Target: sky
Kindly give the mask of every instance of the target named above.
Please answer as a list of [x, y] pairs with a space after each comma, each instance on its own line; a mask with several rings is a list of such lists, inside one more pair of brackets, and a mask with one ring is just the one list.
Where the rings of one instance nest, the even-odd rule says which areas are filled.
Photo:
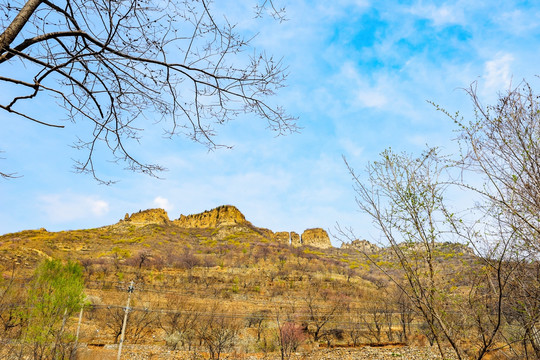
[[[253, 40], [254, 47], [283, 60], [288, 67], [287, 87], [280, 90], [271, 100], [298, 118], [299, 133], [278, 137], [266, 128], [266, 124], [251, 116], [241, 116], [219, 129], [218, 140], [233, 147], [210, 152], [204, 147], [180, 138], [168, 141], [148, 128], [135, 152], [144, 160], [159, 163], [169, 169], [158, 179], [123, 170], [122, 166], [101, 165], [102, 176], [118, 181], [112, 186], [99, 185], [91, 176], [73, 173], [73, 159], [82, 155], [70, 146], [84, 128], [70, 123], [63, 129], [52, 129], [0, 112], [0, 171], [17, 173], [23, 177], [8, 180], [0, 179], [0, 234], [44, 227], [50, 231], [97, 227], [115, 223], [126, 214], [149, 208], [163, 207], [172, 219], [229, 204], [234, 205], [256, 226], [278, 231], [303, 232], [306, 228], [321, 227], [334, 234], [336, 224], [353, 229], [359, 238], [373, 239], [377, 234], [367, 217], [358, 211], [351, 179], [342, 157], [359, 172], [385, 148], [419, 154], [427, 145], [438, 146], [449, 152], [455, 151], [453, 122], [436, 110], [430, 101], [452, 112], [459, 111], [470, 118], [472, 105], [464, 89], [475, 81], [484, 104], [494, 103], [497, 94], [517, 85], [524, 79], [536, 85], [540, 52], [540, 4], [532, 1], [384, 1], [352, 0], [318, 1], [297, 0], [293, 1], [275, 0], [276, 4], [286, 6], [286, 22], [277, 22], [267, 16], [256, 20], [251, 15], [253, 0], [215, 3], [215, 9], [226, 13], [228, 20], [237, 24], [237, 29], [248, 36], [258, 34]], [[53, 118], [63, 118], [63, 111], [52, 103], [38, 103]]]

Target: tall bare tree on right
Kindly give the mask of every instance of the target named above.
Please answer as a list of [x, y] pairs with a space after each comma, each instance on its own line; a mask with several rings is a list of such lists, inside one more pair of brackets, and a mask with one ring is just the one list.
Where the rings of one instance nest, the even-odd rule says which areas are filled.
[[[419, 156], [399, 154], [387, 149], [381, 155], [381, 159], [368, 165], [366, 175], [359, 175], [347, 164], [353, 177], [359, 208], [372, 217], [381, 234], [381, 241], [389, 245], [389, 252], [399, 265], [406, 282], [401, 282], [400, 276], [373, 262], [395, 282], [425, 321], [428, 332], [438, 346], [443, 357], [448, 345], [459, 359], [470, 358], [482, 359], [490, 352], [503, 349], [508, 355], [533, 359], [540, 358], [540, 193], [540, 103], [530, 85], [525, 82], [499, 96], [496, 105], [485, 106], [481, 103], [474, 83], [467, 91], [472, 101], [475, 118], [467, 122], [459, 113], [453, 114], [437, 106], [458, 125], [461, 152], [457, 158], [440, 156], [437, 148], [430, 148]], [[440, 259], [447, 241], [464, 243], [473, 248], [477, 261], [450, 269]], [[478, 201], [470, 208], [457, 209], [449, 207], [448, 197], [463, 192]]]
[[481, 177], [482, 181], [480, 186], [470, 187], [477, 193], [481, 195], [484, 200], [479, 207], [493, 237], [488, 247], [491, 251], [501, 253], [501, 243], [509, 243], [509, 249], [503, 269], [509, 274], [510, 287], [508, 295], [509, 305], [504, 309], [508, 316], [520, 324], [520, 336], [527, 358], [540, 358], [540, 250], [540, 101], [529, 83], [524, 82], [500, 95], [496, 105], [482, 106], [475, 83], [467, 91], [473, 102], [476, 115], [475, 120], [467, 123], [458, 115], [450, 117], [459, 125], [461, 132], [459, 141], [463, 150], [461, 161], [463, 168]]

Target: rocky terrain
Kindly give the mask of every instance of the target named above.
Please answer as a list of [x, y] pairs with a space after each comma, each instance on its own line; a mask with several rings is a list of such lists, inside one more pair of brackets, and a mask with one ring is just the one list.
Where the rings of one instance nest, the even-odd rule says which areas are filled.
[[[365, 346], [357, 348], [340, 348], [328, 349], [320, 348], [298, 351], [291, 356], [291, 360], [393, 360], [397, 359], [408, 360], [442, 360], [435, 347], [424, 347], [395, 345], [393, 346], [381, 346], [375, 347], [369, 346]], [[178, 351], [166, 350], [161, 347], [153, 346], [127, 345], [122, 358], [132, 360], [151, 360], [188, 359], [193, 359], [193, 354], [185, 351]], [[79, 350], [79, 360], [92, 360], [98, 358], [104, 360], [116, 360], [117, 346], [111, 345], [104, 348], [98, 349], [90, 347], [84, 347]], [[232, 354], [224, 354], [223, 359], [234, 360], [280, 360], [280, 355], [276, 353], [268, 354], [261, 353], [257, 354], [244, 354], [234, 353]], [[449, 353], [445, 356], [445, 360], [453, 360], [457, 358]], [[205, 354], [201, 353], [201, 360]]]
[[245, 217], [236, 207], [229, 205], [224, 205], [202, 213], [190, 215], [180, 215], [180, 218], [174, 221], [174, 224], [181, 227], [190, 228], [213, 228], [222, 226], [241, 225], [247, 225], [251, 226], [251, 223], [247, 221]]
[[169, 224], [170, 222], [168, 215], [166, 211], [162, 209], [148, 209], [134, 213], [130, 215], [126, 213], [124, 220], [120, 221], [121, 225], [123, 223], [131, 225], [140, 226], [145, 226], [151, 224]]
[[250, 229], [261, 235], [263, 238], [280, 243], [295, 246], [310, 246], [324, 249], [332, 247], [330, 239], [327, 232], [321, 228], [316, 228], [306, 229], [301, 236], [295, 232], [289, 232], [283, 231], [275, 233], [271, 230], [263, 228], [258, 228], [252, 225], [236, 207], [231, 205], [224, 205], [197, 214], [185, 215], [181, 214], [177, 220], [170, 221], [167, 212], [162, 209], [154, 209], [142, 210], [131, 215], [126, 214], [125, 218], [115, 225], [120, 226], [131, 225], [140, 227], [153, 224], [160, 225], [170, 225], [190, 229], [218, 229], [229, 228], [228, 230], [220, 231], [220, 239], [224, 238], [223, 234], [228, 235], [236, 231], [242, 231], [242, 229]]
[[378, 246], [366, 240], [360, 240], [356, 239], [358, 240], [354, 240], [349, 243], [344, 243], [342, 244], [341, 249], [358, 251], [363, 253], [370, 254], [376, 253], [381, 249]]

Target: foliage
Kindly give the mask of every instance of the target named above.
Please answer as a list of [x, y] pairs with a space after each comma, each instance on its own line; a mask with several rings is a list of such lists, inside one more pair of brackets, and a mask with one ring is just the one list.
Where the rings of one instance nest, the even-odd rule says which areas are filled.
[[83, 269], [78, 263], [70, 262], [64, 264], [59, 260], [45, 260], [37, 268], [29, 285], [25, 316], [28, 322], [24, 337], [30, 348], [34, 359], [65, 357], [67, 349], [64, 348], [66, 342], [69, 343], [72, 339], [71, 335], [65, 332], [65, 327], [68, 317], [79, 311], [83, 304], [84, 294]]

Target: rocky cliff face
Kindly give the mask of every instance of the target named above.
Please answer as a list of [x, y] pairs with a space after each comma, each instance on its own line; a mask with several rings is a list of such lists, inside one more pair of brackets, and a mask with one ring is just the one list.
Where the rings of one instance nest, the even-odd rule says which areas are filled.
[[289, 238], [290, 238], [289, 232], [276, 232], [275, 234], [274, 232], [273, 240], [280, 243], [287, 244], [288, 246], [289, 242]]
[[230, 205], [224, 205], [208, 211], [201, 213], [187, 216], [181, 215], [180, 218], [174, 221], [175, 224], [181, 227], [190, 228], [213, 228], [221, 226], [242, 225], [251, 225], [245, 218], [243, 214], [235, 207]]
[[320, 248], [328, 248], [332, 247], [329, 237], [327, 233], [324, 229], [320, 228], [314, 228], [312, 229], [308, 229], [304, 231], [301, 237], [301, 245], [307, 245]]
[[378, 252], [380, 249], [377, 245], [373, 244], [366, 240], [354, 240], [349, 243], [343, 243], [341, 247], [342, 249], [355, 250], [359, 251], [363, 253], [370, 254]]
[[290, 236], [291, 240], [291, 245], [297, 247], [302, 245], [300, 236], [299, 234], [295, 232], [291, 232]]
[[275, 233], [268, 229], [254, 227], [237, 208], [231, 205], [224, 205], [202, 213], [190, 215], [180, 215], [179, 219], [173, 221], [169, 220], [167, 213], [162, 209], [151, 209], [137, 212], [130, 215], [126, 214], [125, 218], [117, 224], [112, 226], [127, 229], [127, 225], [143, 226], [151, 224], [166, 225], [174, 225], [185, 228], [217, 228], [218, 232], [213, 235], [217, 239], [222, 239], [232, 234], [240, 233], [248, 231], [256, 238], [266, 239], [284, 244], [291, 245], [296, 247], [306, 245], [321, 248], [327, 248], [332, 247], [329, 237], [326, 231], [320, 228], [306, 229], [301, 236], [295, 232], [277, 232]]
[[126, 214], [124, 218], [123, 223], [138, 226], [143, 226], [151, 224], [168, 224], [170, 221], [167, 212], [164, 210], [159, 208], [157, 209], [150, 209], [137, 212], [130, 215]]

